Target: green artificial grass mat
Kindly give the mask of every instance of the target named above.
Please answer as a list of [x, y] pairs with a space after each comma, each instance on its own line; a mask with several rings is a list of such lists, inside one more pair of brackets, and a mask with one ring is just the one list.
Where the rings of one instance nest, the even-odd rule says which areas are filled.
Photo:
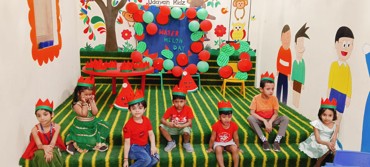
[[[227, 86], [225, 98], [220, 94], [220, 86], [203, 86], [201, 91], [192, 92], [187, 95], [187, 103], [193, 110], [195, 117], [193, 121], [192, 128], [191, 142], [195, 150], [193, 153], [187, 153], [182, 147], [182, 138], [178, 136], [173, 136], [177, 143], [177, 147], [168, 153], [163, 150], [166, 144], [165, 139], [161, 136], [158, 128], [162, 117], [166, 109], [172, 105], [172, 91], [173, 86], [165, 86], [163, 91], [158, 85], [147, 85], [145, 96], [148, 105], [145, 114], [151, 121], [156, 138], [156, 145], [159, 149], [160, 157], [160, 163], [156, 166], [187, 166], [216, 166], [217, 162], [214, 153], [206, 153], [211, 132], [211, 127], [218, 119], [217, 103], [222, 100], [230, 100], [233, 106], [233, 120], [239, 127], [238, 132], [243, 153], [240, 153], [240, 166], [256, 166], [260, 167], [281, 166], [310, 166], [314, 161], [298, 150], [298, 143], [304, 140], [312, 133], [312, 128], [308, 119], [287, 106], [280, 104], [279, 114], [288, 116], [290, 120], [287, 130], [286, 136], [281, 140], [281, 152], [264, 152], [261, 146], [261, 142], [252, 130], [247, 121], [247, 117], [250, 115], [249, 106], [253, 97], [259, 93], [259, 90], [253, 87], [246, 87], [246, 99], [240, 93], [240, 87], [236, 86]], [[98, 117], [107, 121], [112, 125], [109, 137], [109, 150], [105, 152], [92, 151], [85, 154], [76, 154], [72, 156], [64, 152], [66, 160], [65, 166], [69, 167], [86, 166], [99, 167], [103, 166], [110, 167], [122, 166], [123, 156], [123, 145], [122, 128], [130, 116], [129, 112], [115, 109], [113, 105], [116, 95], [111, 94], [112, 89], [110, 84], [96, 84], [96, 99], [99, 110]], [[60, 124], [62, 128], [60, 134], [64, 140], [76, 114], [72, 110], [71, 104], [72, 100], [72, 95], [59, 106], [55, 110], [54, 121]], [[232, 159], [231, 154], [224, 152], [224, 158], [225, 164], [229, 166], [232, 164]], [[271, 134], [265, 134], [271, 144], [277, 133], [277, 128], [275, 128]], [[25, 164], [28, 162], [21, 160], [21, 164]], [[134, 90], [138, 85], [133, 85]], [[118, 91], [121, 88], [117, 86]]]

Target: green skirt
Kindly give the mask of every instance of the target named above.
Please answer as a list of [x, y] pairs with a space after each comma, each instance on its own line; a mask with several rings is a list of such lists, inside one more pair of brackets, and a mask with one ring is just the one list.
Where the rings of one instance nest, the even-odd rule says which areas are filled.
[[93, 150], [94, 150], [95, 146], [104, 145], [107, 143], [106, 138], [108, 137], [110, 129], [110, 125], [105, 121], [102, 120], [98, 118], [94, 118], [91, 120], [86, 121], [86, 120], [82, 121], [76, 118], [75, 118], [72, 126], [69, 130], [69, 133], [66, 138], [66, 143], [69, 144], [70, 142], [74, 142], [75, 144], [76, 149], [80, 149], [88, 151]]
[[34, 156], [31, 161], [30, 164], [30, 166], [35, 167], [63, 167], [65, 161], [61, 154], [59, 150], [59, 148], [54, 148], [53, 151], [53, 157], [51, 161], [52, 162], [46, 162], [45, 158], [44, 157], [44, 150], [39, 150], [35, 151]]

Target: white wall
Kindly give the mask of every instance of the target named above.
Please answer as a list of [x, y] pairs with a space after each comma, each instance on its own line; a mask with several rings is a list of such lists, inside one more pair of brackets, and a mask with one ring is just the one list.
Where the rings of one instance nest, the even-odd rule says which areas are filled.
[[[329, 71], [331, 62], [337, 60], [334, 44], [334, 40], [337, 29], [342, 26], [347, 26], [353, 31], [355, 39], [353, 52], [348, 61], [351, 69], [352, 77], [352, 96], [351, 105], [345, 109], [342, 122], [342, 127], [340, 133], [340, 137], [345, 149], [354, 150], [360, 150], [362, 127], [362, 120], [367, 96], [370, 87], [370, 83], [365, 60], [365, 56], [362, 52], [362, 46], [366, 43], [370, 43], [370, 12], [368, 8], [370, 5], [370, 1], [362, 0], [353, 1], [343, 0], [313, 0], [309, 1], [301, 0], [279, 0], [262, 3], [255, 3], [252, 10], [257, 9], [263, 10], [256, 16], [259, 21], [258, 29], [252, 28], [258, 43], [254, 46], [257, 48], [257, 69], [256, 76], [260, 76], [262, 72], [268, 71], [276, 73], [276, 61], [278, 50], [281, 45], [280, 38], [282, 27], [286, 24], [290, 25], [292, 37], [291, 48], [293, 61], [295, 59], [294, 36], [301, 26], [305, 23], [311, 28], [306, 31], [311, 40], [305, 39], [306, 51], [303, 56], [306, 64], [306, 83], [301, 95], [301, 105], [297, 111], [312, 120], [316, 119], [321, 97], [326, 97]], [[292, 88], [289, 84], [288, 106], [292, 106]], [[259, 81], [257, 79], [256, 86]], [[250, 40], [254, 43], [255, 40]]]
[[37, 62], [32, 59], [31, 51], [30, 30], [28, 15], [29, 10], [27, 1], [3, 1], [0, 6], [0, 19], [3, 23], [0, 27], [1, 34], [0, 47], [1, 54], [0, 59], [0, 74], [1, 78], [0, 87], [0, 120], [0, 126], [1, 132], [0, 143], [0, 158], [1, 166], [18, 166], [18, 162], [27, 145], [31, 129], [37, 122], [34, 112], [35, 104], [38, 98], [46, 99], [47, 98], [54, 100], [54, 106], [58, 106], [62, 102], [71, 94], [80, 74], [79, 63], [79, 51], [76, 34], [78, 11], [75, 1], [59, 1], [61, 17], [62, 48], [57, 59], [56, 57], [53, 62], [39, 66]]

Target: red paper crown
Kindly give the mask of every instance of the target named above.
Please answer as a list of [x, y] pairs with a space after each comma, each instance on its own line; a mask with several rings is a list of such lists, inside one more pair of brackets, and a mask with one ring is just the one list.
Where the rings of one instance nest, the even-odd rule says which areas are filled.
[[232, 112], [232, 106], [230, 102], [231, 101], [220, 101], [219, 103], [218, 101], [218, 106], [219, 114], [231, 114]]
[[180, 85], [181, 86], [176, 85], [175, 86], [172, 91], [172, 95], [181, 96], [186, 97], [187, 91], [187, 90]]
[[95, 63], [94, 66], [94, 71], [99, 72], [106, 72], [107, 68], [105, 63], [101, 62], [97, 63]]
[[131, 105], [144, 101], [144, 99], [145, 101], [143, 92], [139, 89], [138, 88], [134, 94], [133, 92], [131, 93], [127, 96], [128, 104], [129, 105]]
[[125, 60], [121, 65], [120, 68], [121, 72], [131, 72], [133, 68], [133, 64], [129, 61], [126, 62]]
[[138, 63], [134, 63], [133, 68], [139, 70], [146, 70], [144, 69], [149, 68], [150, 65], [149, 62], [140, 62]]
[[337, 102], [335, 98], [331, 99], [333, 100], [331, 101], [327, 98], [324, 100], [322, 97], [321, 99], [321, 104], [320, 108], [330, 108], [335, 110], [337, 105]]
[[107, 68], [109, 69], [107, 70], [116, 70], [117, 68], [117, 62], [114, 60], [110, 60], [110, 61], [105, 63]]
[[269, 74], [267, 70], [265, 73], [261, 75], [261, 80], [270, 80], [270, 81], [274, 82], [274, 74], [273, 73]]
[[85, 67], [87, 67], [84, 69], [89, 70], [93, 70], [94, 66], [94, 64], [91, 59], [90, 61], [86, 63]]
[[77, 86], [82, 86], [91, 88], [93, 87], [95, 82], [94, 77], [87, 77], [85, 78], [81, 76], [78, 80]]
[[47, 98], [45, 101], [43, 101], [40, 99], [39, 99], [36, 104], [35, 109], [35, 111], [42, 109], [47, 110], [52, 112], [53, 110], [53, 101], [50, 102]]

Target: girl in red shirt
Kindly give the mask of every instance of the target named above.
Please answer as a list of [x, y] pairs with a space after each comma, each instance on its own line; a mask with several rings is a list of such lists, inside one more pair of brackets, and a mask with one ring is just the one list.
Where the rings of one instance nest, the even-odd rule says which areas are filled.
[[242, 152], [239, 147], [239, 140], [238, 131], [237, 133], [238, 128], [237, 124], [231, 121], [232, 117], [232, 107], [230, 102], [229, 101], [225, 102], [222, 101], [218, 103], [219, 113], [219, 121], [216, 122], [212, 127], [212, 131], [211, 138], [209, 143], [209, 147], [207, 150], [208, 153], [215, 151], [216, 157], [218, 164], [218, 166], [222, 167], [226, 166], [224, 165], [223, 156], [223, 151], [224, 149], [232, 154], [233, 161], [234, 163], [234, 167], [240, 166], [239, 165], [239, 152]]

